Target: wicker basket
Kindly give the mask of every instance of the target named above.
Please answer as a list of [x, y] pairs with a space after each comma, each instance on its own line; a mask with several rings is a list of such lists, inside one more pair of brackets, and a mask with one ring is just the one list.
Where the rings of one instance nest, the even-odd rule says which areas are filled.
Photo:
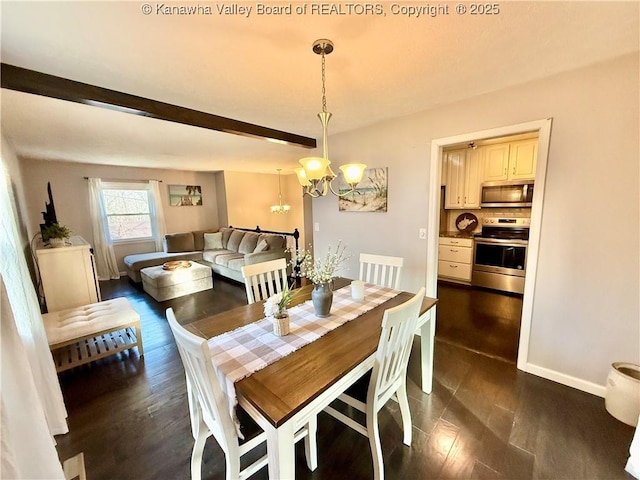
[[288, 314], [283, 315], [285, 316], [279, 317], [273, 317], [273, 331], [276, 336], [286, 336], [290, 331], [290, 318]]

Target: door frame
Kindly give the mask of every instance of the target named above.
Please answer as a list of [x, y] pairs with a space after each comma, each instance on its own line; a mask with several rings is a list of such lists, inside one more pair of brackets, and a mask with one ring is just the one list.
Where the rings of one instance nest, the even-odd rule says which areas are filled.
[[[535, 186], [532, 205], [530, 233], [527, 254], [527, 269], [524, 289], [520, 336], [517, 360], [517, 368], [527, 372], [532, 318], [541, 231], [541, 223], [544, 204], [544, 193], [552, 122], [551, 118], [528, 122], [436, 139], [432, 140], [429, 172], [428, 201], [426, 295], [435, 298], [437, 294], [437, 279], [440, 197], [443, 148], [447, 146], [493, 138], [532, 132], [538, 132], [538, 154], [535, 178]], [[434, 321], [437, 313], [437, 306], [431, 312]]]

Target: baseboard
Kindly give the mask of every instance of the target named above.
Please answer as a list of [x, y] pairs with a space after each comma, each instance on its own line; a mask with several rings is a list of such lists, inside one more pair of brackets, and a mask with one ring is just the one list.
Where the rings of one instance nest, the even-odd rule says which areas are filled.
[[606, 394], [606, 386], [597, 384], [565, 374], [549, 369], [528, 363], [523, 370], [534, 375], [583, 391], [600, 397], [604, 398]]

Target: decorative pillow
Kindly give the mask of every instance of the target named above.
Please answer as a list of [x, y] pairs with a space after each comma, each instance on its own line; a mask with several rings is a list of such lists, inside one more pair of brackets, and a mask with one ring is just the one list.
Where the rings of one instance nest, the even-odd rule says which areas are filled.
[[223, 248], [227, 249], [228, 247], [228, 242], [231, 235], [234, 230], [228, 227], [224, 227], [220, 229], [220, 232], [222, 232], [222, 240]]
[[269, 248], [269, 246], [265, 239], [261, 239], [257, 244], [256, 249], [255, 247], [254, 253], [258, 253], [260, 252], [267, 251]]
[[222, 232], [215, 233], [204, 233], [204, 245], [203, 250], [218, 250], [223, 249], [222, 242]]
[[239, 230], [233, 230], [228, 240], [226, 248], [231, 251], [238, 252], [239, 247], [242, 240], [246, 232]]
[[186, 233], [182, 233], [170, 234], [165, 235], [166, 249], [166, 253], [190, 252], [195, 250], [194, 239], [193, 235], [190, 231]]
[[262, 234], [260, 237], [260, 241], [262, 240], [266, 241], [270, 250], [278, 250], [286, 248], [286, 241], [284, 236], [271, 234]]
[[252, 253], [255, 249], [258, 241], [259, 235], [256, 233], [246, 232], [238, 248], [238, 252], [244, 254]]
[[217, 232], [217, 229], [208, 229], [206, 230], [199, 230], [193, 231], [195, 250], [203, 250], [204, 248], [204, 234]]

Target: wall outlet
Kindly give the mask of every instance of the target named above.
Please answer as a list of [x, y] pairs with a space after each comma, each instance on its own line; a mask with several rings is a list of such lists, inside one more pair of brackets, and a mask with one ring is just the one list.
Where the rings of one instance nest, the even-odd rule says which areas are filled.
[[419, 231], [419, 239], [426, 239], [427, 234], [426, 229], [427, 228], [420, 228]]
[[320, 227], [319, 222], [315, 222], [314, 225], [314, 230], [315, 232], [319, 232], [320, 231]]

